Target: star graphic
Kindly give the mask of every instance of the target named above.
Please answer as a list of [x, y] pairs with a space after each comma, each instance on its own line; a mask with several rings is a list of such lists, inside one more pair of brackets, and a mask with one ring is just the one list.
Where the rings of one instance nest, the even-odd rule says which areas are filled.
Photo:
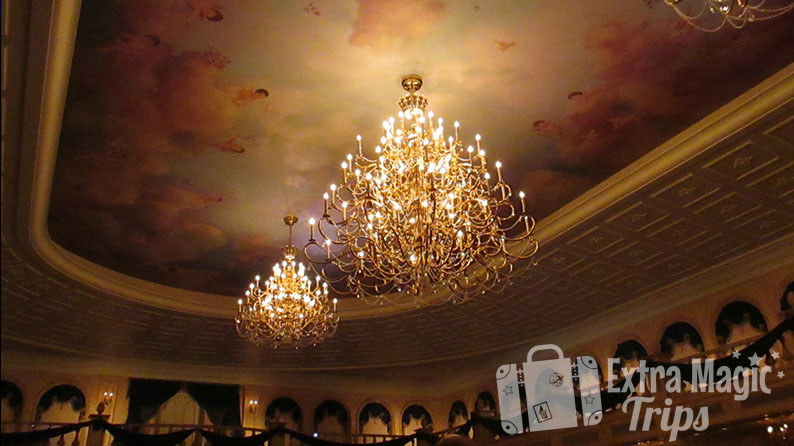
[[595, 399], [593, 396], [589, 395], [584, 398], [586, 404], [589, 405], [593, 404]]
[[740, 359], [741, 355], [741, 353], [737, 350], [732, 353], [732, 357], [735, 359]]
[[758, 357], [757, 353], [753, 353], [753, 355], [749, 357], [750, 361], [750, 366], [752, 367], [756, 367], [760, 366], [760, 360], [763, 358], [759, 356]]
[[776, 359], [775, 360], [779, 359], [780, 355], [780, 353], [776, 351], [773, 350], [771, 353], [772, 358]]
[[780, 379], [784, 378], [785, 374], [783, 371], [779, 371], [777, 374], [777, 377]]
[[505, 386], [505, 389], [504, 387], [503, 391], [507, 397], [508, 394], [509, 395], [513, 394], [513, 391], [512, 386]]

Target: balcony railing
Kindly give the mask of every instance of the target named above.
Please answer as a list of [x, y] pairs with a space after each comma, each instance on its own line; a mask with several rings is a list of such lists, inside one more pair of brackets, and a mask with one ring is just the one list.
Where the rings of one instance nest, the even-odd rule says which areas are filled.
[[[117, 426], [123, 429], [144, 434], [166, 434], [185, 430], [200, 429], [228, 436], [251, 436], [260, 434], [273, 428], [260, 428], [204, 425], [190, 424], [124, 424]], [[44, 442], [37, 443], [37, 446], [85, 446], [106, 446], [112, 444], [112, 436], [106, 434], [100, 436], [101, 440], [97, 442], [88, 441], [90, 427], [86, 426], [78, 431], [62, 435]], [[371, 444], [406, 437], [402, 435], [378, 434], [333, 434], [317, 435], [317, 437], [327, 440], [343, 443], [362, 444]], [[28, 432], [51, 429], [66, 426], [73, 423], [6, 421], [0, 424], [0, 432], [7, 433]], [[265, 446], [300, 446], [301, 442], [286, 433], [276, 435], [269, 441], [264, 443]], [[210, 443], [196, 431], [179, 444], [183, 446], [204, 446]], [[406, 439], [406, 445], [418, 446], [415, 439]]]

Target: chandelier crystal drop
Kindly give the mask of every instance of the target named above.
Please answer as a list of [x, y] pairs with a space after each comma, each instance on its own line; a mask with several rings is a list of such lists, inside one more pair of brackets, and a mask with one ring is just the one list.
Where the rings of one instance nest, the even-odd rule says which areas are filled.
[[665, 0], [686, 23], [699, 30], [707, 32], [715, 32], [727, 25], [737, 29], [742, 28], [748, 23], [771, 19], [779, 16], [794, 9], [794, 1], [786, 0]]
[[283, 248], [284, 260], [273, 267], [273, 275], [262, 283], [258, 274], [245, 293], [245, 299], [238, 299], [238, 314], [235, 320], [239, 335], [257, 344], [275, 347], [303, 347], [321, 342], [333, 335], [338, 324], [339, 318], [336, 310], [337, 299], [333, 299], [331, 308], [328, 302], [328, 286], [318, 275], [314, 281], [306, 276], [306, 269], [303, 263], [296, 263], [297, 248], [292, 244], [292, 229], [299, 219], [294, 216], [286, 216], [283, 221], [289, 226], [289, 244]]
[[452, 136], [445, 136], [444, 120], [425, 110], [428, 100], [417, 93], [423, 82], [418, 75], [403, 77], [402, 86], [408, 93], [399, 100], [400, 111], [397, 119], [391, 118], [383, 122], [383, 136], [371, 155], [365, 155], [359, 135], [357, 154], [348, 154], [341, 164], [341, 179], [326, 192], [323, 216], [317, 221], [310, 219], [311, 238], [303, 250], [316, 271], [328, 282], [335, 292], [352, 294], [369, 303], [414, 303], [418, 306], [451, 300], [458, 302], [489, 291], [499, 292], [509, 283], [508, 278], [516, 271], [515, 260], [531, 258], [537, 252], [538, 243], [532, 236], [536, 221], [526, 212], [523, 191], [516, 196], [502, 177], [501, 164], [497, 160], [495, 176], [486, 169], [486, 156], [478, 134], [474, 145], [464, 146], [460, 139], [458, 122], [454, 123]]

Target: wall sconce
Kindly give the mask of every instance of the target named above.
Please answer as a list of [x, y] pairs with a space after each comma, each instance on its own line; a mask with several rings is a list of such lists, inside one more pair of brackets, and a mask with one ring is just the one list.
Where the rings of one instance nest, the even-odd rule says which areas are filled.
[[114, 393], [110, 391], [105, 391], [103, 395], [103, 399], [102, 400], [98, 405], [96, 410], [98, 415], [102, 415], [106, 407], [110, 406], [110, 403], [111, 405], [114, 394]]
[[258, 406], [258, 400], [252, 400], [254, 399], [250, 400], [249, 401], [249, 412], [251, 413], [255, 413], [256, 409]]

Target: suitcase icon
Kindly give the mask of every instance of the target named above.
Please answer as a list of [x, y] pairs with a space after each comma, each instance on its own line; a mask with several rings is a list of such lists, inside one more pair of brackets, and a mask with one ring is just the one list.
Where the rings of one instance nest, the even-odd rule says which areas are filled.
[[[596, 360], [589, 356], [578, 357], [573, 367], [569, 358], [565, 358], [561, 349], [556, 344], [537, 345], [528, 351], [526, 363], [520, 364], [509, 364], [500, 366], [496, 373], [502, 428], [507, 434], [518, 434], [528, 428], [530, 432], [567, 428], [577, 426], [576, 391], [578, 392], [582, 410], [583, 425], [587, 426], [598, 424], [602, 416], [601, 398]], [[557, 354], [557, 358], [543, 361], [532, 361], [534, 354], [543, 350], [551, 350]], [[525, 395], [526, 419], [523, 413], [521, 395]]]

